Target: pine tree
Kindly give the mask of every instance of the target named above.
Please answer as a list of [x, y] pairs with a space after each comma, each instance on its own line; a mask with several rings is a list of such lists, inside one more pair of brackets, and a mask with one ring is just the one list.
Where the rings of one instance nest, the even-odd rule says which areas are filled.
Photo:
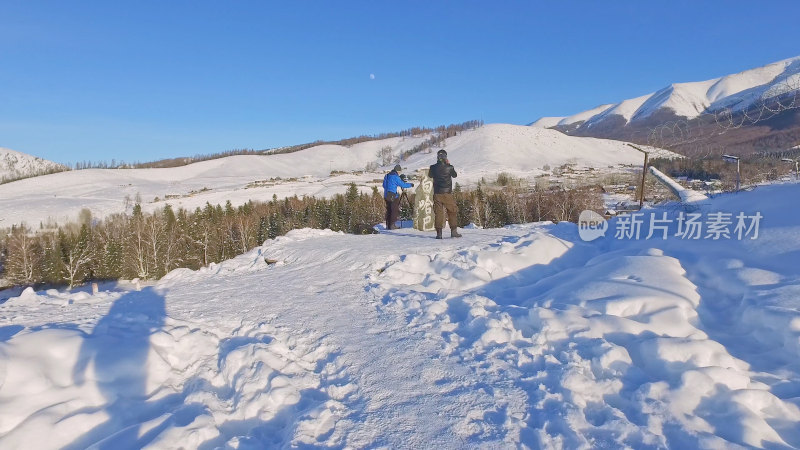
[[351, 181], [348, 186], [345, 197], [345, 202], [351, 205], [355, 203], [358, 199], [359, 191], [355, 183]]
[[57, 233], [51, 232], [47, 232], [37, 236], [43, 252], [42, 269], [42, 277], [41, 281], [50, 284], [61, 284], [64, 280], [64, 275], [62, 267], [62, 256], [63, 258], [62, 243], [59, 234], [63, 232], [60, 229]]
[[457, 218], [459, 228], [469, 224], [473, 221], [474, 213], [474, 205], [470, 200], [468, 195], [465, 195], [459, 183], [455, 183], [453, 194], [458, 209]]
[[257, 240], [259, 244], [264, 243], [269, 237], [269, 229], [270, 223], [268, 217], [264, 216], [259, 217], [259, 222], [257, 234]]
[[480, 184], [478, 184], [475, 194], [472, 199], [472, 208], [474, 212], [474, 216], [476, 220], [478, 226], [482, 227], [486, 227], [486, 198], [484, 194]]
[[96, 224], [93, 229], [94, 237], [92, 244], [94, 248], [92, 265], [92, 277], [99, 280], [110, 279], [114, 279], [123, 277], [122, 263], [123, 253], [122, 236], [124, 236], [124, 232], [120, 223], [126, 216], [119, 214], [115, 214]]
[[268, 235], [271, 240], [283, 234], [283, 217], [277, 212], [273, 212], [270, 217], [269, 224], [269, 228]]
[[312, 214], [317, 225], [321, 229], [331, 229], [331, 207], [330, 203], [325, 199], [315, 201], [312, 207]]

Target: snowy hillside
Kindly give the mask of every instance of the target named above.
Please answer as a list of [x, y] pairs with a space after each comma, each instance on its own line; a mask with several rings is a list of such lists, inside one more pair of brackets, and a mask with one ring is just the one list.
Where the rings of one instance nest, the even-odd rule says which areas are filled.
[[595, 127], [611, 119], [621, 120], [624, 124], [644, 121], [659, 112], [665, 111], [677, 117], [692, 119], [704, 113], [715, 112], [728, 108], [734, 111], [751, 107], [760, 100], [784, 93], [789, 89], [800, 89], [800, 56], [739, 73], [701, 82], [676, 83], [650, 94], [613, 104], [603, 105], [569, 117], [544, 117], [530, 124], [536, 127], [559, 127], [581, 126], [585, 128]]
[[36, 157], [12, 150], [4, 148], [0, 148], [0, 181], [20, 178], [35, 175], [49, 170], [62, 169], [62, 165]]
[[540, 128], [549, 128], [561, 125], [568, 125], [580, 122], [584, 122], [598, 114], [610, 109], [614, 104], [605, 104], [586, 111], [584, 111], [569, 117], [543, 117], [529, 125]]
[[[462, 239], [433, 240], [433, 234], [404, 229], [364, 237], [317, 230], [295, 230], [235, 259], [197, 271], [177, 270], [153, 286], [104, 285], [98, 293], [29, 290], [0, 304], [0, 448], [121, 448], [283, 448], [287, 447], [486, 448], [796, 448], [800, 446], [800, 226], [800, 214], [784, 202], [800, 195], [800, 184], [774, 186], [715, 198], [700, 207], [705, 221], [713, 222], [714, 212], [732, 213], [729, 237], [681, 239], [675, 208], [647, 210], [668, 226], [649, 239], [615, 239], [627, 216], [610, 221], [607, 237], [583, 243], [574, 224], [534, 224], [496, 229], [466, 229]], [[738, 212], [764, 220], [738, 238], [735, 226]]]
[[[270, 200], [275, 194], [280, 198], [294, 195], [329, 196], [346, 191], [346, 183], [355, 182], [365, 191], [379, 185], [385, 171], [394, 166], [394, 162], [381, 166], [381, 150], [388, 147], [395, 158], [425, 141], [426, 137], [396, 138], [361, 143], [348, 147], [333, 145], [318, 146], [294, 153], [259, 156], [235, 156], [166, 169], [92, 169], [66, 172], [0, 185], [0, 221], [8, 225], [23, 222], [36, 227], [40, 222], [63, 222], [77, 219], [81, 208], [88, 208], [96, 218], [123, 211], [140, 198], [146, 211], [162, 208], [167, 201], [173, 206], [193, 209], [206, 203], [223, 204], [228, 200], [237, 205], [252, 200]], [[607, 169], [627, 164], [641, 164], [641, 154], [620, 141], [572, 137], [556, 131], [515, 125], [494, 124], [467, 131], [446, 141], [445, 147], [459, 174], [458, 182], [467, 185], [485, 177], [492, 181], [501, 171], [525, 178], [531, 178], [542, 173], [545, 165], [553, 167], [568, 163]], [[415, 154], [402, 164], [408, 174], [435, 163], [435, 152]], [[379, 167], [376, 171], [353, 174], [349, 172], [363, 171], [370, 165]], [[348, 172], [331, 176], [331, 172]]]

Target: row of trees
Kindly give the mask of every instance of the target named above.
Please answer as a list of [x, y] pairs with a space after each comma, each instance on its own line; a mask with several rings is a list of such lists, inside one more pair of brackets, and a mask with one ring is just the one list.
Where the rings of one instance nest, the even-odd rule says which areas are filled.
[[291, 153], [296, 152], [321, 145], [340, 145], [348, 147], [365, 142], [381, 140], [396, 137], [411, 137], [434, 133], [442, 138], [434, 142], [440, 142], [449, 137], [455, 136], [458, 132], [483, 125], [483, 120], [469, 120], [469, 121], [457, 124], [443, 125], [434, 128], [422, 127], [414, 127], [393, 133], [383, 133], [371, 135], [365, 135], [334, 141], [316, 141], [305, 144], [295, 145], [272, 150], [265, 152], [270, 154]]
[[[158, 279], [179, 266], [194, 269], [231, 258], [293, 229], [306, 227], [335, 230], [358, 234], [373, 233], [373, 225], [384, 221], [385, 207], [381, 193], [375, 187], [370, 194], [361, 192], [352, 184], [344, 194], [325, 199], [294, 197], [266, 202], [250, 202], [235, 208], [229, 202], [225, 205], [210, 205], [190, 211], [182, 209], [175, 211], [168, 205], [152, 213], [143, 213], [138, 203], [131, 214], [116, 214], [99, 222], [84, 218], [83, 224], [69, 224], [54, 230], [34, 231], [25, 226], [14, 226], [0, 241], [0, 274], [14, 285], [33, 285], [44, 284], [73, 286], [91, 280], [120, 279]], [[486, 227], [543, 220], [576, 220], [582, 209], [599, 209], [602, 205], [599, 192], [590, 188], [576, 190], [543, 190], [508, 187], [493, 190], [481, 185], [474, 191], [462, 191], [457, 185], [455, 195], [459, 208], [459, 227], [471, 223]]]
[[63, 172], [70, 170], [68, 167], [59, 165], [51, 166], [28, 172], [14, 172], [0, 177], [0, 184], [3, 184], [24, 179], [29, 178]]
[[193, 163], [232, 156], [243, 155], [261, 155], [265, 154], [266, 150], [243, 149], [234, 149], [222, 152], [207, 154], [200, 154], [190, 157], [183, 157], [169, 158], [148, 162], [133, 162], [129, 163], [121, 160], [111, 159], [111, 161], [79, 161], [73, 164], [74, 170], [95, 169], [123, 169], [146, 168], [167, 168], [183, 166]]
[[406, 160], [412, 155], [431, 148], [438, 147], [444, 147], [445, 139], [456, 136], [459, 133], [466, 130], [478, 128], [485, 123], [481, 120], [472, 120], [459, 124], [453, 124], [446, 126], [437, 127], [429, 138], [415, 147], [404, 152], [400, 156], [400, 160]]
[[495, 228], [507, 225], [543, 221], [559, 222], [564, 221], [577, 222], [580, 212], [587, 209], [599, 211], [603, 208], [602, 189], [598, 186], [589, 186], [572, 189], [531, 187], [518, 185], [495, 188], [479, 185], [475, 190], [463, 191], [457, 183], [453, 192], [459, 210], [458, 215], [459, 227], [472, 223], [482, 228]]
[[[686, 177], [692, 179], [708, 181], [713, 180], [721, 180], [724, 190], [733, 190], [736, 184], [737, 170], [736, 164], [727, 163], [720, 158], [690, 159], [691, 158], [670, 159], [658, 158], [650, 161], [651, 165], [672, 177]], [[788, 174], [793, 170], [794, 166], [781, 160], [782, 155], [787, 154], [791, 157], [797, 154], [790, 152], [765, 155], [752, 155], [742, 158], [739, 166], [742, 185], [754, 184], [776, 180]]]
[[198, 268], [213, 262], [219, 262], [249, 250], [266, 240], [283, 234], [291, 229], [303, 227], [328, 228], [356, 233], [369, 228], [383, 218], [383, 201], [376, 189], [371, 195], [360, 194], [355, 186], [351, 186], [346, 195], [339, 195], [331, 199], [300, 198], [294, 197], [279, 201], [275, 198], [270, 202], [250, 202], [235, 209], [229, 202], [224, 206], [208, 204], [193, 211], [181, 209], [175, 211], [168, 205], [153, 213], [143, 213], [140, 205], [135, 205], [131, 215], [117, 214], [93, 223], [73, 224], [34, 233], [25, 225], [13, 227], [0, 246], [0, 253], [5, 253], [4, 276], [14, 284], [65, 284], [72, 286], [87, 280], [128, 278], [157, 279], [178, 267]]
[[469, 121], [459, 124], [454, 124], [446, 126], [440, 126], [433, 130], [427, 130], [432, 135], [412, 148], [395, 157], [392, 146], [383, 146], [377, 153], [378, 160], [369, 162], [364, 169], [368, 171], [375, 171], [380, 165], [387, 166], [394, 162], [404, 161], [414, 154], [437, 147], [444, 148], [446, 139], [454, 136], [463, 131], [476, 128], [483, 125], [483, 121]]
[[[407, 137], [420, 136], [436, 132], [434, 140], [417, 150], [418, 151], [440, 143], [446, 138], [454, 136], [461, 131], [483, 125], [483, 121], [473, 120], [458, 124], [442, 125], [434, 128], [426, 127], [414, 127], [397, 132], [380, 133], [373, 135], [364, 135], [331, 141], [317, 140], [313, 142], [274, 149], [237, 149], [211, 154], [200, 154], [190, 157], [181, 157], [164, 159], [150, 162], [138, 162], [128, 163], [116, 160], [95, 162], [89, 161], [78, 161], [72, 166], [76, 170], [98, 168], [102, 169], [117, 168], [166, 168], [182, 166], [197, 162], [239, 155], [257, 155], [291, 153], [322, 145], [339, 145], [349, 147], [359, 143], [396, 137]], [[65, 167], [61, 171], [70, 169]]]

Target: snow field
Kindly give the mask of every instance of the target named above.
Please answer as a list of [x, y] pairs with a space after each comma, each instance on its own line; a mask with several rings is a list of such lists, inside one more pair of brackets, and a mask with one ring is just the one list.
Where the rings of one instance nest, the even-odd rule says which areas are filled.
[[[164, 313], [164, 297], [152, 288], [116, 296], [109, 312], [89, 331], [63, 324], [48, 329], [48, 324], [24, 333], [21, 329], [0, 345], [3, 381], [0, 390], [0, 440], [5, 448], [84, 448], [93, 444], [111, 448], [187, 448], [252, 445], [257, 446], [281, 446], [293, 438], [298, 442], [315, 442], [316, 436], [331, 429], [342, 387], [331, 384], [329, 394], [321, 384], [328, 376], [329, 350], [311, 335], [297, 336], [264, 322], [214, 323], [214, 327], [171, 318]], [[32, 304], [35, 294], [29, 293], [9, 301], [5, 308]], [[289, 424], [297, 423], [297, 436], [285, 436], [280, 432]], [[40, 310], [64, 306], [63, 300], [51, 302], [44, 298]], [[72, 301], [82, 299], [87, 294], [79, 292]], [[243, 437], [242, 429], [253, 433]]]
[[[383, 147], [390, 147], [395, 158], [421, 143], [426, 137], [394, 138], [365, 142], [351, 146], [323, 145], [288, 154], [266, 155], [240, 155], [200, 162], [181, 167], [158, 169], [93, 169], [70, 171], [0, 185], [0, 222], [9, 225], [23, 223], [35, 228], [41, 223], [77, 221], [80, 210], [86, 208], [98, 219], [131, 209], [136, 198], [140, 197], [145, 213], [163, 209], [165, 205], [192, 210], [207, 203], [241, 205], [249, 201], [270, 201], [274, 195], [281, 199], [295, 195], [328, 198], [345, 192], [349, 183], [356, 183], [363, 192], [371, 192], [372, 186], [381, 187], [380, 181], [395, 162], [379, 167], [371, 172], [363, 172], [366, 166], [383, 164], [379, 155]], [[566, 136], [558, 131], [504, 124], [491, 124], [448, 138], [445, 145], [452, 161], [460, 175], [457, 181], [465, 187], [484, 178], [491, 182], [502, 172], [531, 180], [547, 165], [554, 168], [568, 163], [610, 171], [627, 171], [622, 165], [641, 164], [641, 154], [620, 141]], [[410, 175], [435, 163], [435, 153], [420, 152], [401, 162], [405, 172]], [[675, 156], [667, 151], [653, 149], [654, 155]], [[332, 176], [332, 171], [349, 172]]]
[[[617, 240], [612, 237], [582, 242], [574, 224], [537, 223], [496, 229], [466, 229], [462, 239], [433, 240], [433, 234], [404, 229], [359, 237], [325, 230], [296, 230], [236, 258], [195, 271], [177, 270], [139, 292], [127, 285], [104, 286], [99, 293], [27, 290], [0, 305], [0, 446], [84, 447], [223, 448], [305, 447], [456, 448], [474, 447], [571, 448], [800, 448], [800, 267], [800, 215], [785, 203], [800, 194], [800, 185], [779, 185], [708, 199], [697, 211], [760, 212], [764, 217], [758, 240]], [[668, 207], [653, 210], [658, 216], [681, 212]]]
[[[564, 232], [557, 227], [485, 246], [429, 256], [407, 255], [396, 260], [382, 272], [375, 286], [385, 292], [384, 308], [406, 313], [409, 325], [442, 334], [448, 353], [457, 356], [495, 386], [512, 386], [526, 395], [525, 407], [508, 416], [501, 428], [535, 447], [686, 447], [777, 446], [800, 446], [800, 393], [797, 368], [800, 315], [797, 301], [798, 277], [747, 266], [741, 260], [729, 259], [725, 271], [718, 268], [720, 254], [737, 254], [738, 246], [703, 246], [690, 258], [686, 253], [693, 242], [662, 245], [685, 258], [701, 288], [691, 281], [681, 261], [643, 243], [606, 243], [606, 248], [562, 240]], [[496, 267], [505, 267], [511, 275], [503, 279]], [[727, 295], [739, 297], [728, 304]], [[480, 441], [480, 432], [470, 438]]]

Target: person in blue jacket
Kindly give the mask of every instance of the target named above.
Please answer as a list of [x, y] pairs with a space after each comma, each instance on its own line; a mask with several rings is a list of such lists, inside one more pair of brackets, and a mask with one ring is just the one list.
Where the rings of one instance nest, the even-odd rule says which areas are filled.
[[391, 230], [398, 228], [395, 225], [399, 217], [400, 195], [401, 195], [400, 188], [410, 188], [415, 184], [406, 182], [401, 178], [399, 174], [402, 170], [401, 166], [397, 164], [392, 171], [385, 175], [383, 180], [384, 198], [386, 206], [386, 229]]

